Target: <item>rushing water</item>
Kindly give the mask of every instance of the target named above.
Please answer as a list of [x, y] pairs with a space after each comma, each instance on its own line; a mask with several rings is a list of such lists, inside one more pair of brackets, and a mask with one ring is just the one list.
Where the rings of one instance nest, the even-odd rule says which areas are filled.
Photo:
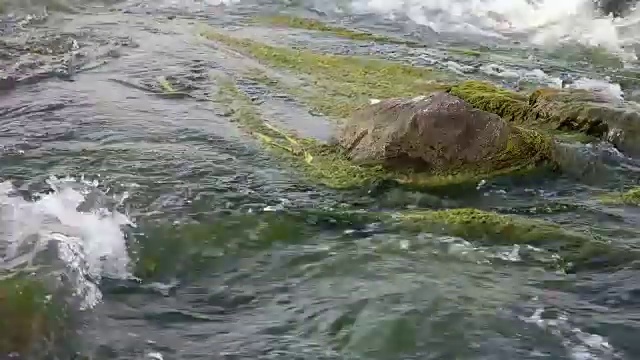
[[[4, 256], [2, 269], [41, 268], [66, 274], [68, 289], [73, 289], [79, 329], [72, 350], [61, 350], [61, 360], [76, 352], [94, 359], [609, 359], [640, 359], [640, 273], [633, 268], [612, 272], [592, 272], [569, 275], [541, 270], [526, 263], [536, 250], [516, 247], [478, 247], [463, 239], [426, 234], [410, 235], [375, 224], [331, 218], [329, 209], [346, 208], [370, 211], [392, 208], [466, 205], [552, 220], [574, 229], [620, 235], [618, 241], [635, 243], [640, 211], [599, 205], [590, 199], [591, 192], [637, 181], [640, 163], [606, 146], [579, 148], [585, 162], [606, 166], [605, 172], [587, 165], [566, 176], [553, 179], [479, 185], [477, 191], [451, 199], [397, 190], [378, 196], [364, 192], [338, 192], [311, 185], [267, 153], [231, 121], [220, 103], [164, 98], [125, 84], [143, 84], [160, 76], [173, 76], [190, 86], [196, 96], [217, 90], [208, 72], [232, 74], [243, 65], [193, 35], [200, 24], [239, 27], [243, 18], [259, 12], [291, 11], [333, 17], [349, 11], [349, 21], [380, 32], [421, 35], [424, 42], [468, 41], [474, 35], [492, 43], [525, 36], [500, 63], [464, 64], [447, 57], [411, 53], [401, 49], [372, 48], [297, 33], [290, 38], [274, 36], [269, 40], [329, 52], [356, 53], [366, 51], [407, 63], [429, 62], [443, 69], [463, 73], [466, 66], [477, 66], [481, 75], [501, 82], [524, 77], [545, 84], [558, 84], [560, 73], [567, 70], [583, 76], [577, 87], [604, 88], [611, 96], [633, 98], [635, 89], [623, 89], [558, 58], [532, 60], [517, 54], [542, 40], [595, 41], [615, 51], [634, 44], [634, 38], [619, 25], [633, 26], [633, 16], [623, 20], [596, 18], [583, 1], [437, 1], [433, 0], [391, 1], [358, 0], [351, 2], [266, 2], [134, 1], [113, 3], [49, 3], [48, 19], [11, 17], [3, 19], [4, 38], [46, 43], [54, 52], [35, 59], [3, 43], [2, 67], [24, 77], [0, 82], [0, 155], [0, 250]], [[326, 131], [299, 105], [249, 82], [243, 90], [261, 100], [264, 110], [320, 137]], [[29, 10], [41, 10], [35, 0]]]

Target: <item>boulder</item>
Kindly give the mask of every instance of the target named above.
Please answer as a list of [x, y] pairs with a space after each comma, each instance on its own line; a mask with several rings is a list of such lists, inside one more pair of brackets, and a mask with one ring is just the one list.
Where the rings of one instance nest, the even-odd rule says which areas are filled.
[[346, 151], [348, 157], [357, 164], [381, 165], [395, 169], [411, 169], [436, 175], [448, 175], [462, 173], [488, 174], [527, 168], [552, 160], [552, 145], [550, 139], [535, 131], [521, 128], [508, 123], [495, 114], [476, 109], [460, 98], [444, 91], [410, 99], [402, 98], [388, 99], [360, 108], [342, 127], [337, 137], [338, 142]]

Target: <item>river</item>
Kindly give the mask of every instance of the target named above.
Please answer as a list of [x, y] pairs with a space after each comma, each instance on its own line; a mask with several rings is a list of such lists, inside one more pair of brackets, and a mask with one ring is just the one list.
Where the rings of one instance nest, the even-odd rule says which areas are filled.
[[[39, 355], [47, 359], [499, 359], [640, 359], [640, 274], [635, 263], [621, 269], [567, 273], [543, 269], [529, 261], [537, 251], [523, 246], [480, 246], [469, 239], [425, 233], [411, 234], [386, 225], [332, 215], [337, 208], [366, 211], [465, 206], [557, 222], [564, 227], [637, 247], [639, 208], [600, 204], [592, 195], [638, 181], [640, 162], [606, 145], [575, 145], [584, 162], [573, 173], [555, 177], [488, 182], [467, 193], [445, 196], [398, 189], [386, 191], [334, 190], [311, 183], [268, 151], [235, 122], [222, 101], [202, 101], [221, 87], [215, 76], [239, 76], [252, 59], [240, 57], [198, 34], [203, 26], [227, 30], [265, 42], [327, 53], [364, 54], [420, 66], [430, 65], [459, 77], [479, 77], [512, 86], [514, 77], [555, 84], [561, 71], [581, 75], [583, 86], [602, 86], [607, 70], [589, 70], [549, 51], [527, 58], [527, 48], [544, 49], [544, 43], [528, 43], [518, 31], [530, 31], [535, 22], [495, 37], [486, 30], [461, 33], [448, 21], [421, 28], [415, 10], [390, 21], [379, 15], [384, 11], [412, 8], [359, 1], [350, 11], [315, 2], [240, 2], [210, 5], [198, 1], [128, 1], [108, 3], [50, 3], [46, 17], [4, 16], [0, 60], [6, 73], [0, 82], [0, 250], [5, 256], [0, 265], [3, 272], [27, 271], [74, 293], [68, 298], [74, 332]], [[348, 24], [386, 35], [410, 35], [429, 46], [429, 52], [396, 45], [371, 44], [298, 29], [260, 27], [247, 21], [257, 14], [290, 13], [334, 19], [347, 16]], [[256, 81], [241, 79], [238, 86], [268, 115], [285, 125], [321, 139], [328, 138], [331, 130], [322, 116], [309, 111], [291, 95], [275, 91]], [[480, 42], [500, 47], [493, 59], [455, 57], [445, 53], [448, 47], [473, 47]], [[161, 96], [158, 79], [168, 79], [188, 96]], [[611, 51], [634, 45], [622, 36], [603, 44]], [[42, 15], [42, 4], [32, 1], [31, 13]], [[503, 23], [519, 15], [515, 9], [502, 15]], [[615, 84], [604, 86], [614, 96], [622, 96]], [[630, 99], [637, 95], [632, 89], [623, 95]], [[551, 32], [537, 38], [547, 42]]]

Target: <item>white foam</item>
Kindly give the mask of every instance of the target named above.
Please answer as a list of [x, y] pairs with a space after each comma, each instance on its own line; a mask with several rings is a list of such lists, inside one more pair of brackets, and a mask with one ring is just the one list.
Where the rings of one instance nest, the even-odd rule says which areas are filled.
[[640, 10], [635, 11], [623, 19], [615, 19], [610, 16], [601, 16], [594, 8], [592, 0], [566, 0], [562, 1], [552, 0], [351, 0], [354, 11], [378, 13], [392, 18], [400, 14], [406, 16], [416, 23], [427, 26], [438, 32], [466, 32], [501, 38], [505, 38], [513, 34], [526, 34], [533, 43], [543, 45], [556, 44], [560, 41], [571, 40], [590, 46], [602, 46], [613, 52], [622, 54], [624, 46], [638, 41], [637, 31], [629, 31], [640, 26]]
[[[89, 200], [89, 194], [95, 194], [97, 184], [79, 179], [67, 178], [63, 179], [49, 178], [49, 185], [56, 191], [50, 194], [44, 194], [36, 201], [27, 201], [15, 194], [15, 189], [10, 182], [0, 183], [0, 248], [4, 248], [4, 256], [0, 260], [0, 267], [12, 268], [31, 264], [38, 252], [50, 244], [57, 246], [58, 257], [64, 262], [66, 268], [64, 272], [68, 275], [77, 293], [82, 299], [81, 307], [90, 308], [101, 300], [101, 295], [96, 285], [102, 277], [125, 278], [130, 276], [128, 267], [130, 262], [121, 225], [133, 225], [125, 215], [105, 208], [99, 201], [92, 205], [82, 204]], [[86, 209], [79, 210], [81, 203]]]
[[605, 81], [585, 78], [584, 78], [573, 81], [572, 87], [589, 90], [598, 94], [603, 97], [603, 101], [604, 100], [615, 102], [620, 102], [624, 99], [624, 95], [620, 85], [618, 84], [613, 84]]
[[622, 358], [621, 354], [613, 348], [606, 338], [596, 334], [588, 333], [571, 325], [568, 313], [559, 312], [555, 317], [543, 318], [542, 316], [545, 311], [544, 307], [538, 307], [530, 317], [520, 317], [524, 322], [535, 324], [541, 328], [546, 330], [562, 339], [562, 342], [572, 360], [609, 360]]

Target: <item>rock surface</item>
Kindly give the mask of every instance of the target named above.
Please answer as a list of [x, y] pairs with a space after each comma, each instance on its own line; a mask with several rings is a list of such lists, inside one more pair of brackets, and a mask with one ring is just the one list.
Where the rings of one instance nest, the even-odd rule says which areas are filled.
[[359, 164], [381, 164], [391, 168], [402, 169], [411, 168], [417, 171], [435, 174], [450, 174], [462, 172], [494, 172], [506, 169], [516, 169], [533, 166], [551, 159], [551, 144], [546, 138], [534, 131], [527, 130], [511, 125], [494, 114], [477, 109], [460, 98], [444, 92], [440, 92], [425, 96], [421, 96], [411, 99], [398, 98], [384, 100], [360, 109], [345, 123], [337, 137], [339, 144], [346, 149], [351, 160]]

